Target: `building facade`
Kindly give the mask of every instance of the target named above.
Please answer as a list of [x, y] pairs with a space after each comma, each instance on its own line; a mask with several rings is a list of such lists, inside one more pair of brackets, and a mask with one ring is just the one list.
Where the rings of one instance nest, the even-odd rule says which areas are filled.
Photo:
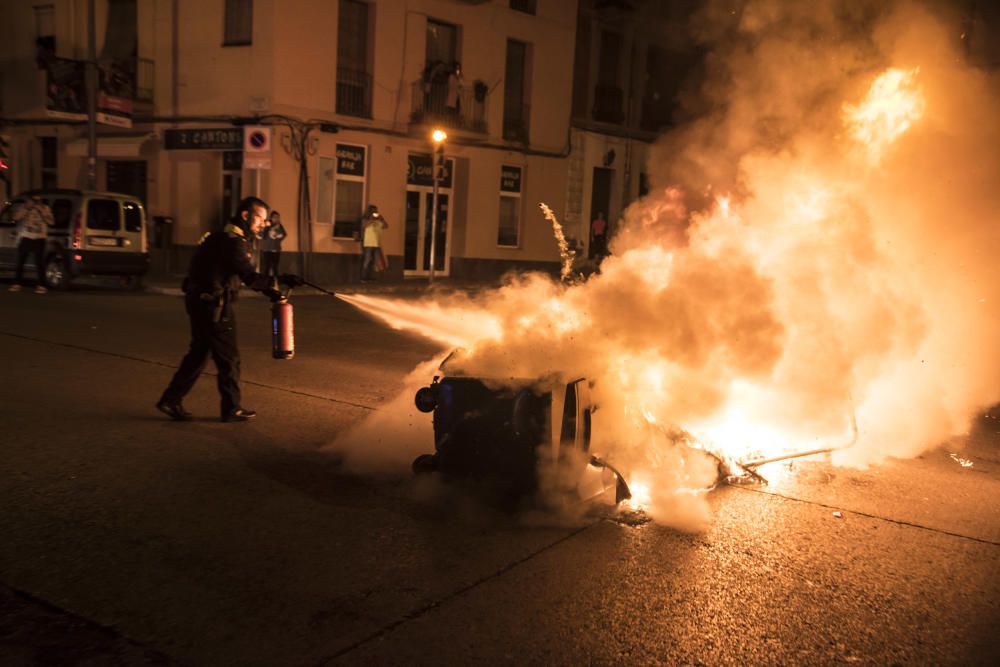
[[568, 175], [566, 225], [577, 238], [585, 240], [589, 256], [593, 256], [594, 248], [590, 225], [601, 214], [610, 225], [610, 235], [627, 206], [649, 190], [646, 167], [650, 147], [658, 135], [682, 119], [680, 97], [689, 78], [697, 76], [701, 55], [686, 29], [697, 4], [689, 0], [580, 0], [577, 20], [572, 108], [571, 151]]
[[[427, 276], [434, 227], [435, 275], [491, 279], [512, 268], [552, 270], [558, 265], [558, 247], [536, 204], [545, 201], [558, 212], [567, 208], [572, 80], [577, 7], [572, 0], [234, 0], [95, 0], [96, 52], [99, 71], [96, 189], [127, 192], [143, 199], [152, 225], [155, 271], [179, 273], [200, 236], [226, 219], [242, 196], [258, 194], [282, 214], [287, 233], [283, 269], [304, 271], [315, 280], [352, 280], [358, 275], [357, 223], [366, 205], [375, 202], [389, 223], [383, 241], [391, 278]], [[88, 0], [10, 0], [0, 32], [0, 128], [9, 145], [8, 196], [30, 187], [86, 187], [89, 178], [88, 135], [82, 73], [88, 50]], [[431, 130], [445, 129], [445, 166], [438, 171], [437, 220], [432, 214], [434, 175]]]

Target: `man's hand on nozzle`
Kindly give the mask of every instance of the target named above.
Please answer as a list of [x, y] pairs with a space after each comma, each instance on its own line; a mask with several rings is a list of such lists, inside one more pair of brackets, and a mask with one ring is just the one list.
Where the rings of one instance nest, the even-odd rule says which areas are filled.
[[283, 285], [289, 288], [293, 288], [300, 287], [306, 283], [302, 277], [295, 274], [282, 274], [278, 276], [278, 282]]
[[284, 294], [277, 289], [273, 288], [269, 288], [262, 290], [262, 294], [263, 294], [273, 303], [278, 302], [286, 298]]

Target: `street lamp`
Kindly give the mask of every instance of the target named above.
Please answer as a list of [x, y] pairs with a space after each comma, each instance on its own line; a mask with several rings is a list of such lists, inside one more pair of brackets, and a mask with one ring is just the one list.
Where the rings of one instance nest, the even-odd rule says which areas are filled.
[[444, 143], [448, 136], [442, 129], [435, 129], [431, 136], [434, 146], [432, 161], [433, 165], [433, 183], [431, 229], [429, 260], [429, 283], [433, 283], [435, 270], [435, 256], [437, 228], [439, 183], [443, 175], [445, 166], [444, 149]]

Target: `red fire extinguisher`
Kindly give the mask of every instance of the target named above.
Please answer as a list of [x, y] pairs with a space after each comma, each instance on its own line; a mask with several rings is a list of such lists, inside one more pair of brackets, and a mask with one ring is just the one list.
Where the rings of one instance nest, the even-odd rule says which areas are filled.
[[272, 356], [276, 359], [291, 359], [294, 355], [294, 339], [293, 308], [285, 296], [272, 304]]

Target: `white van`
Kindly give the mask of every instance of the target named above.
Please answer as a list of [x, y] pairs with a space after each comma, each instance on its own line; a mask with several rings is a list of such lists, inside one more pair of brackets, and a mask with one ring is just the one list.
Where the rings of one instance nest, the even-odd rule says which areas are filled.
[[74, 277], [85, 275], [111, 275], [124, 277], [132, 286], [138, 286], [149, 267], [145, 210], [137, 198], [123, 194], [65, 189], [28, 191], [12, 199], [0, 212], [0, 268], [16, 269], [16, 224], [14, 218], [15, 209], [30, 197], [37, 196], [52, 209], [54, 224], [49, 230], [44, 262], [44, 274], [49, 288], [64, 289]]

